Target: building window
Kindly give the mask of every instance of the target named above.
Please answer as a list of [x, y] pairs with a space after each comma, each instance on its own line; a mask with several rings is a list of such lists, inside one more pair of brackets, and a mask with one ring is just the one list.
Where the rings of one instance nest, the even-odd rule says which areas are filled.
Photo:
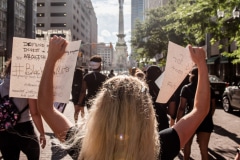
[[37, 27], [44, 27], [44, 23], [37, 23]]
[[51, 23], [51, 25], [49, 26], [54, 27], [66, 27], [66, 23]]
[[45, 14], [43, 13], [37, 13], [37, 17], [45, 17]]
[[51, 13], [51, 17], [66, 17], [67, 14], [65, 13]]
[[62, 38], [66, 38], [66, 35], [65, 34], [61, 34], [55, 33], [57, 34], [54, 33], [49, 35], [51, 36], [49, 37], [53, 37], [54, 35], [64, 37]]
[[45, 5], [45, 3], [37, 3], [37, 7], [44, 7]]
[[66, 6], [66, 2], [51, 2], [51, 6]]
[[36, 34], [36, 37], [39, 38], [44, 38], [44, 34]]

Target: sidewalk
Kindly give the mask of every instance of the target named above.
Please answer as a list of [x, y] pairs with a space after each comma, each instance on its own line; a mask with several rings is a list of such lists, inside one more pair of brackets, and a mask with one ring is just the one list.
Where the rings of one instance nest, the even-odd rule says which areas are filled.
[[[44, 120], [44, 124], [47, 143], [45, 148], [43, 149], [41, 149], [40, 158], [40, 160], [72, 160], [72, 158], [63, 150], [57, 146], [55, 145], [56, 140], [58, 143], [58, 141], [54, 136], [53, 132], [52, 131], [49, 127]], [[74, 108], [73, 103], [69, 101], [69, 102], [66, 107], [64, 113], [64, 115], [66, 115], [70, 121], [74, 123], [73, 115], [74, 113]], [[27, 160], [26, 156], [22, 153], [20, 157], [20, 160]], [[60, 123], [59, 125], [61, 125]]]

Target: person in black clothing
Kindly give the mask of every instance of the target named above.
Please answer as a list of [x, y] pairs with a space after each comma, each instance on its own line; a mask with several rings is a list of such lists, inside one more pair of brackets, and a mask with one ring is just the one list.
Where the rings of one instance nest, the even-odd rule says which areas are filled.
[[83, 81], [81, 91], [79, 99], [78, 104], [83, 112], [84, 112], [83, 105], [84, 97], [85, 99], [86, 105], [89, 110], [91, 106], [91, 101], [96, 95], [100, 88], [101, 88], [102, 84], [107, 78], [104, 74], [100, 73], [101, 69], [101, 65], [102, 59], [100, 56], [96, 55], [95, 55], [90, 58], [90, 68], [94, 71], [85, 75], [84, 74]]
[[159, 131], [163, 130], [167, 128], [169, 128], [169, 120], [167, 114], [168, 108], [171, 106], [175, 106], [175, 102], [172, 96], [168, 102], [169, 103], [164, 104], [156, 102], [157, 97], [160, 90], [156, 84], [155, 82], [156, 80], [162, 73], [161, 69], [158, 66], [154, 65], [149, 67], [148, 68], [146, 71], [146, 81], [149, 87], [149, 92], [152, 97], [154, 109], [155, 109], [157, 121], [158, 123], [158, 127]]
[[88, 74], [88, 69], [86, 67], [84, 70], [83, 76], [84, 75]]
[[[215, 95], [213, 90], [211, 88], [211, 102], [209, 101], [211, 103], [209, 112], [208, 114], [200, 125], [197, 129], [196, 132], [197, 138], [197, 142], [198, 142], [202, 159], [207, 160], [209, 159], [208, 152], [208, 146], [210, 138], [211, 133], [213, 130], [214, 125], [213, 124], [213, 120], [212, 118], [215, 111]], [[184, 115], [189, 113], [192, 111], [194, 103], [194, 99], [197, 88], [198, 78], [198, 68], [194, 67], [191, 72], [189, 79], [190, 83], [188, 84], [183, 86], [180, 95], [180, 99], [179, 108], [177, 114], [177, 121], [179, 121]], [[192, 137], [184, 147], [184, 158], [185, 160], [189, 160], [190, 158], [191, 150], [191, 146], [193, 138], [193, 135]]]
[[189, 83], [189, 78], [187, 75], [184, 80], [182, 82], [178, 87], [174, 93], [172, 97], [173, 97], [173, 101], [175, 101], [175, 105], [168, 106], [168, 114], [170, 117], [170, 126], [173, 126], [175, 123], [177, 115], [177, 113], [180, 101], [180, 93], [183, 86]]
[[86, 159], [103, 159], [107, 160], [118, 159], [157, 160], [155, 159], [170, 160], [178, 155], [180, 149], [186, 144], [209, 111], [210, 92], [209, 88], [208, 71], [205, 59], [206, 52], [203, 49], [198, 47], [194, 48], [190, 45], [186, 47], [194, 63], [198, 66], [199, 72], [198, 86], [196, 92], [193, 110], [179, 121], [172, 127], [162, 130], [159, 134], [157, 127], [155, 114], [152, 103], [152, 99], [149, 93], [147, 84], [135, 77], [126, 75], [116, 76], [105, 81], [94, 100], [88, 115], [81, 126], [77, 126], [72, 123], [62, 114], [56, 111], [53, 107], [53, 91], [54, 85], [53, 81], [54, 69], [56, 62], [64, 55], [67, 42], [61, 37], [54, 36], [50, 39], [48, 55], [41, 79], [38, 95], [38, 109], [58, 139], [65, 144], [65, 148], [68, 148], [69, 154], [75, 159], [81, 160]]
[[[80, 108], [78, 104], [79, 99], [82, 85], [83, 77], [83, 73], [82, 68], [79, 67], [75, 69], [73, 80], [72, 87], [72, 101], [74, 105], [74, 117], [75, 123], [77, 123], [80, 110]], [[81, 115], [83, 114], [82, 112]]]
[[108, 73], [108, 78], [110, 78], [114, 76], [115, 76], [114, 71], [115, 70], [111, 70], [109, 74]]

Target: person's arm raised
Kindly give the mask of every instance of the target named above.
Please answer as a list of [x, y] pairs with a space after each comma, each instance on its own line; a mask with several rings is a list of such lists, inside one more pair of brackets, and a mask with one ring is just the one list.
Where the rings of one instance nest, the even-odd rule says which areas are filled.
[[66, 134], [69, 129], [73, 125], [63, 114], [56, 110], [53, 106], [53, 89], [54, 83], [53, 85], [54, 68], [57, 61], [57, 60], [61, 58], [65, 52], [65, 51], [67, 44], [66, 40], [65, 40], [61, 37], [54, 36], [54, 37], [50, 39], [48, 53], [48, 55], [44, 68], [40, 83], [38, 95], [38, 107], [39, 111], [56, 136], [60, 141], [64, 141], [65, 139]]
[[205, 59], [205, 51], [200, 47], [193, 48], [190, 44], [188, 47], [192, 59], [195, 64], [197, 65], [198, 69], [198, 82], [194, 103], [194, 107], [192, 111], [188, 114], [181, 118], [173, 127], [178, 134], [180, 141], [180, 147], [182, 148], [194, 133], [203, 120], [207, 114], [209, 110], [210, 106], [210, 86], [208, 76], [208, 71]]

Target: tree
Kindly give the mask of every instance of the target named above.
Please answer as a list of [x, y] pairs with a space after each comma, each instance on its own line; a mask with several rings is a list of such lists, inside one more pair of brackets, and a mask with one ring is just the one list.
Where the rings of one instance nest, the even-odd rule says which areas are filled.
[[145, 21], [143, 22], [137, 22], [133, 34], [131, 41], [135, 54], [140, 54], [141, 56], [139, 57], [144, 57], [148, 59], [153, 58], [156, 54], [163, 53], [164, 56], [160, 63], [164, 65], [167, 51], [168, 43], [170, 41], [182, 45], [184, 45], [182, 37], [184, 36], [181, 33], [177, 34], [176, 33], [174, 29], [166, 28], [166, 26], [171, 24], [173, 20], [164, 18], [168, 15], [174, 11], [177, 6], [178, 5], [174, 3], [173, 4], [171, 0], [168, 5], [151, 10], [147, 12], [147, 17]]
[[[203, 45], [205, 38], [205, 34], [211, 34], [211, 42], [213, 45], [216, 41], [220, 41], [226, 39], [227, 39], [227, 44], [226, 42], [219, 45], [220, 49], [228, 47], [231, 43], [235, 42], [239, 49], [240, 43], [239, 34], [240, 23], [239, 19], [233, 19], [232, 15], [232, 11], [234, 7], [238, 6], [240, 4], [240, 0], [197, 0], [193, 3], [186, 3], [179, 6], [176, 11], [166, 17], [167, 20], [171, 20], [173, 23], [168, 25], [167, 28], [175, 30], [177, 33], [181, 33], [185, 36], [184, 40], [186, 43], [190, 43], [196, 45]], [[240, 63], [240, 50], [238, 49], [232, 52], [234, 53], [229, 53], [229, 51], [225, 51], [222, 55], [234, 58], [233, 63]], [[217, 16], [217, 10], [227, 11], [224, 17], [219, 19]]]
[[[206, 34], [211, 34], [211, 43], [214, 44], [215, 42], [225, 40], [224, 43], [219, 44], [220, 49], [224, 48], [228, 48], [229, 44], [235, 43], [238, 48], [231, 53], [228, 51], [223, 52], [223, 56], [231, 57], [233, 59], [232, 63], [240, 63], [240, 18], [233, 18], [231, 14], [234, 7], [240, 7], [240, 0], [194, 0], [196, 1], [183, 0], [175, 1], [171, 0], [166, 6], [151, 10], [147, 14], [147, 19], [143, 23], [139, 23], [139, 25], [135, 28], [134, 35], [132, 39], [132, 45], [136, 47], [136, 50], [138, 47], [142, 48], [143, 54], [144, 55], [151, 58], [158, 53], [166, 53], [168, 41], [171, 41], [180, 45], [185, 46], [189, 44], [200, 46], [204, 45], [206, 36]], [[222, 18], [217, 18], [217, 10], [221, 10], [225, 11], [225, 16]]]

